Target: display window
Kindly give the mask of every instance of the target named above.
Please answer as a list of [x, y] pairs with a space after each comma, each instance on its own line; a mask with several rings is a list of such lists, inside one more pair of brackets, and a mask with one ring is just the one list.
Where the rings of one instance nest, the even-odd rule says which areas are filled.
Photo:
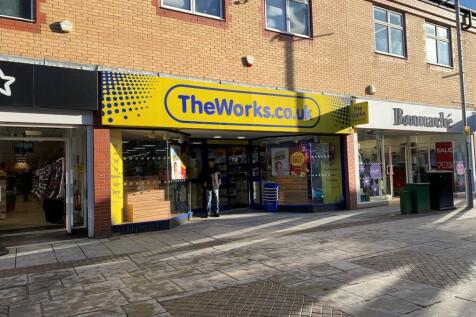
[[111, 202], [112, 224], [118, 224], [157, 221], [170, 219], [175, 214], [190, 211], [190, 184], [187, 173], [188, 159], [188, 147], [182, 145], [179, 136], [164, 131], [142, 130], [125, 130], [113, 129], [111, 133]]
[[[387, 195], [387, 190], [385, 172], [385, 151], [383, 141], [383, 134], [378, 132], [366, 131], [359, 131], [358, 137], [359, 141], [358, 154], [358, 164], [360, 187], [360, 202], [367, 202], [380, 199], [385, 199]], [[398, 161], [395, 153], [394, 155], [394, 160]]]
[[313, 210], [319, 210], [321, 206], [339, 205], [344, 203], [341, 157], [341, 151], [340, 136], [315, 136], [303, 136], [287, 138], [262, 139], [257, 142], [257, 146], [253, 148], [252, 159], [263, 160], [262, 165], [255, 162], [252, 167], [261, 173], [261, 188], [259, 192], [255, 187], [255, 178], [253, 182], [253, 201], [257, 202], [259, 194], [266, 183], [277, 183], [279, 187], [279, 206], [301, 206]]
[[429, 181], [429, 173], [437, 171], [446, 171], [453, 172], [453, 188], [455, 192], [465, 192], [464, 137], [460, 134], [450, 134], [434, 133], [426, 134], [403, 132], [389, 132], [382, 130], [359, 130], [357, 134], [359, 147], [358, 154], [358, 164], [360, 183], [360, 203], [385, 200], [400, 196], [401, 191], [405, 189], [406, 184], [415, 183], [425, 183]]

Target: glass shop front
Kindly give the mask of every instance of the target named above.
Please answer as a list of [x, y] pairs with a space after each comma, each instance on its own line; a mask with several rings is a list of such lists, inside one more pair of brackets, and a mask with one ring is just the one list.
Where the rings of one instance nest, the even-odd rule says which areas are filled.
[[358, 203], [384, 202], [400, 196], [400, 192], [404, 189], [406, 184], [428, 182], [428, 173], [440, 171], [453, 172], [453, 190], [456, 194], [465, 192], [465, 173], [466, 165], [464, 157], [465, 138], [462, 133], [461, 111], [457, 109], [379, 101], [371, 100], [369, 104], [369, 123], [357, 127], [355, 136], [358, 147], [356, 154], [356, 170], [358, 171], [359, 187]]
[[195, 214], [199, 215], [205, 211], [209, 201], [205, 194], [206, 179], [211, 167], [217, 171], [218, 195], [213, 194], [212, 203], [220, 212], [232, 209], [263, 208], [263, 187], [269, 183], [279, 184], [279, 210], [300, 211], [313, 211], [343, 209], [345, 205], [345, 175], [342, 158], [346, 139], [344, 135], [351, 133], [349, 112], [350, 98], [264, 89], [250, 88], [126, 73], [102, 72], [101, 77], [102, 92], [101, 101], [102, 124], [110, 128], [111, 200], [111, 223], [121, 232], [133, 232], [167, 228]]
[[167, 220], [192, 211], [199, 215], [206, 210], [204, 204], [203, 173], [209, 161], [214, 161], [219, 172], [220, 180], [218, 203], [221, 211], [240, 208], [254, 208], [261, 209], [263, 205], [263, 188], [266, 183], [277, 183], [279, 187], [279, 209], [293, 211], [311, 211], [344, 209], [342, 154], [341, 136], [311, 135], [265, 137], [251, 140], [243, 139], [192, 138], [180, 133], [161, 130], [111, 129], [112, 225], [118, 225], [128, 223], [149, 222]]

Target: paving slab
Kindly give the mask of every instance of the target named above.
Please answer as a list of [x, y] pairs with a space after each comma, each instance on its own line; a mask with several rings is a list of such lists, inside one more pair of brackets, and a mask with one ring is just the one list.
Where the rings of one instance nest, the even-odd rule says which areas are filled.
[[54, 252], [58, 262], [66, 262], [77, 261], [81, 260], [86, 259], [86, 255], [82, 252], [81, 248], [74, 246], [75, 247], [65, 248], [54, 248]]
[[16, 317], [37, 316], [43, 316], [43, 315], [40, 304], [35, 304], [33, 305], [27, 305], [14, 306], [10, 307], [8, 316], [11, 317]]
[[144, 301], [125, 305], [121, 306], [127, 316], [142, 317], [149, 317], [163, 313], [166, 313], [166, 311], [157, 301], [153, 300]]
[[96, 244], [91, 244], [79, 245], [80, 248], [87, 258], [90, 258], [108, 256], [113, 255], [112, 251], [106, 247], [106, 246], [101, 243], [94, 243]]
[[83, 289], [86, 294], [99, 293], [125, 288], [127, 286], [119, 279], [113, 279], [104, 281], [101, 282], [85, 284], [83, 287]]
[[8, 288], [16, 286], [23, 286], [27, 285], [28, 282], [27, 277], [26, 275], [21, 275], [17, 276], [14, 276], [2, 278], [0, 278], [0, 289]]
[[290, 270], [292, 271], [283, 272], [272, 275], [269, 279], [282, 285], [288, 286], [289, 285], [308, 280], [314, 277], [310, 274], [310, 273], [303, 270]]
[[67, 300], [56, 300], [44, 303], [43, 304], [43, 312], [45, 317], [62, 317], [77, 314], [94, 312], [99, 310], [108, 309], [127, 304], [127, 302], [123, 296], [117, 291], [111, 291], [107, 292], [87, 295], [79, 294], [75, 297]]
[[405, 317], [440, 317], [438, 316], [447, 317], [470, 317], [475, 316], [476, 308], [476, 303], [467, 300], [456, 298], [446, 299], [442, 301], [431, 306], [422, 308], [405, 315]]
[[228, 282], [236, 282], [236, 280], [225, 274], [218, 272], [211, 272], [213, 273], [208, 273], [186, 276], [188, 277], [176, 278], [171, 279], [172, 282], [176, 284], [180, 287], [185, 290], [191, 290], [217, 285]]
[[157, 283], [146, 282], [142, 282], [132, 283], [125, 287], [120, 290], [121, 294], [130, 302], [136, 302], [159, 298], [183, 292], [183, 289], [176, 284], [168, 280], [164, 280]]
[[298, 293], [307, 295], [315, 298], [319, 298], [319, 297], [329, 293], [330, 291], [338, 289], [344, 285], [342, 282], [332, 279], [325, 277], [320, 277], [289, 285], [290, 288], [294, 289]]
[[53, 251], [47, 251], [49, 252], [44, 252], [40, 253], [24, 255], [17, 255], [16, 260], [15, 267], [19, 268], [23, 267], [27, 267], [48, 264], [57, 263], [57, 260], [55, 255]]
[[398, 298], [387, 295], [383, 295], [375, 298], [371, 300], [359, 303], [354, 303], [351, 305], [346, 307], [344, 311], [347, 313], [356, 317], [393, 317], [400, 316], [412, 312], [421, 308], [422, 307]]
[[85, 313], [83, 314], [76, 315], [73, 317], [128, 317], [125, 313], [119, 306], [115, 308], [102, 309], [92, 312]]
[[408, 288], [391, 293], [391, 296], [397, 297], [421, 306], [429, 306], [435, 304], [444, 300], [448, 298], [454, 298], [456, 294], [445, 290], [427, 285], [420, 285], [416, 287]]

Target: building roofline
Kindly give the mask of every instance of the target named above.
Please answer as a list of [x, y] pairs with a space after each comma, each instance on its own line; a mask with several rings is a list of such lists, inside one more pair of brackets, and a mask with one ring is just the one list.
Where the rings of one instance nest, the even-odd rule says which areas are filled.
[[[419, 1], [425, 2], [438, 7], [444, 7], [452, 10], [453, 12], [455, 9], [455, 5], [454, 0], [421, 0]], [[476, 10], [471, 9], [460, 5], [461, 12], [464, 13], [471, 13], [476, 16]]]

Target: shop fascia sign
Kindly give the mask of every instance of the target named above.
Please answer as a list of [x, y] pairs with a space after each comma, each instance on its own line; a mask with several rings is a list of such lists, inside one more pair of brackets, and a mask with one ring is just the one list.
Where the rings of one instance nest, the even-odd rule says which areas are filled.
[[368, 102], [363, 102], [357, 103], [353, 102], [351, 106], [351, 110], [350, 114], [351, 118], [351, 125], [354, 126], [362, 124], [366, 124], [369, 123], [369, 109]]
[[167, 128], [208, 129], [258, 131], [291, 132], [351, 133], [350, 117], [350, 98], [306, 93], [246, 87], [146, 75], [110, 72], [102, 72], [101, 77], [102, 124], [111, 126]]
[[449, 113], [445, 116], [445, 112], [439, 112], [437, 116], [431, 116], [413, 115], [405, 114], [403, 108], [393, 108], [394, 118], [394, 125], [397, 126], [401, 125], [405, 126], [409, 126], [431, 128], [439, 128], [450, 129], [453, 122], [452, 115], [453, 114]]
[[[421, 105], [379, 100], [374, 100], [356, 99], [357, 103], [364, 102], [368, 102], [369, 123], [357, 125], [357, 128], [391, 130], [423, 131], [432, 132], [444, 132], [457, 133], [461, 132], [459, 124], [461, 120], [461, 112], [457, 110], [449, 108], [434, 106]], [[468, 118], [474, 115], [468, 112]]]
[[12, 76], [8, 76], [5, 74], [4, 73], [2, 69], [0, 67], [0, 79], [2, 82], [0, 82], [0, 94], [9, 97], [13, 94], [12, 93], [10, 86], [15, 82], [16, 78]]
[[97, 98], [98, 84], [97, 72], [93, 71], [60, 67], [3, 61], [0, 61], [0, 107], [28, 109], [28, 108], [47, 109], [79, 110], [84, 111], [98, 111], [98, 106]]

